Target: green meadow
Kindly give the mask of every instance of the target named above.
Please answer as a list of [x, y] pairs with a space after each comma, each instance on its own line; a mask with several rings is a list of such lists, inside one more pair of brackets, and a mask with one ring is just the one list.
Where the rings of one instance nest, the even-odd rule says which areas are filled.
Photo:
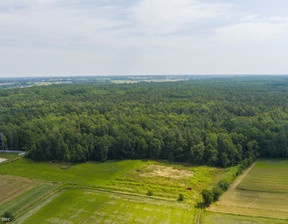
[[47, 162], [35, 162], [29, 159], [24, 158], [10, 163], [0, 167], [0, 174], [5, 174], [30, 178], [55, 182], [68, 183], [80, 185], [91, 186], [97, 186], [104, 185], [108, 182], [114, 179], [118, 176], [126, 172], [131, 169], [135, 169], [145, 162], [138, 160], [112, 161], [108, 161], [103, 163], [97, 162], [89, 162], [78, 164], [51, 163]]
[[34, 215], [23, 222], [28, 224], [39, 223], [51, 223], [55, 224], [70, 223], [122, 223], [170, 223], [176, 224], [189, 223], [193, 222], [194, 214], [194, 206], [187, 204], [162, 200], [156, 199], [158, 200], [143, 197], [131, 196], [124, 196], [120, 194], [106, 193], [102, 193], [93, 191], [77, 190], [67, 190], [47, 205]]
[[[5, 174], [35, 179], [71, 184], [79, 186], [94, 187], [99, 187], [103, 189], [141, 194], [146, 194], [149, 189], [156, 196], [176, 199], [181, 192], [187, 200], [195, 202], [198, 198], [200, 193], [203, 188], [211, 186], [225, 174], [225, 170], [204, 166], [195, 166], [182, 164], [173, 164], [161, 162], [134, 160], [98, 162], [89, 162], [78, 164], [40, 162], [34, 162], [28, 159], [23, 158], [12, 162], [0, 167], [0, 174]], [[191, 191], [185, 190], [188, 186], [192, 187]]]

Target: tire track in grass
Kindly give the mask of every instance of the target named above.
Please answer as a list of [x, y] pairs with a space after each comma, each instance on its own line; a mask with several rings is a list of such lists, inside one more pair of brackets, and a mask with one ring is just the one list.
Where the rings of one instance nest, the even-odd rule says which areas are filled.
[[200, 224], [201, 222], [201, 216], [203, 208], [202, 207], [202, 202], [201, 195], [199, 195], [199, 198], [196, 211], [195, 220], [195, 224]]
[[232, 191], [236, 189], [237, 187], [247, 175], [250, 171], [253, 167], [254, 169], [254, 167], [258, 161], [257, 159], [256, 161], [251, 164], [241, 175], [237, 178], [236, 179], [229, 187], [228, 191]]

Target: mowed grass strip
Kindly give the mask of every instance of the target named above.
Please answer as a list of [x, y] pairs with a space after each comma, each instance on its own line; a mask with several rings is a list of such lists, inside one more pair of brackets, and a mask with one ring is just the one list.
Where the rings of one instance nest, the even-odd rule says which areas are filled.
[[233, 190], [235, 191], [225, 192], [218, 202], [210, 207], [209, 210], [211, 211], [227, 213], [247, 215], [267, 217], [286, 219], [288, 219], [288, 193], [277, 193], [261, 192], [241, 190]]
[[204, 224], [273, 224], [288, 224], [288, 220], [278, 219], [265, 218], [248, 216], [236, 215], [220, 213], [209, 212], [205, 212], [202, 222]]
[[137, 160], [113, 161], [108, 161], [103, 163], [97, 162], [90, 162], [78, 164], [67, 164], [43, 162], [35, 162], [29, 159], [23, 158], [4, 165], [0, 167], [0, 174], [5, 174], [24, 177], [37, 179], [42, 180], [46, 180], [56, 182], [69, 183], [81, 185], [92, 186], [97, 186], [104, 185], [117, 177], [122, 174], [143, 164], [144, 162]]
[[[264, 159], [257, 162], [244, 179], [240, 183], [236, 189], [229, 188], [220, 198], [220, 200], [209, 208], [210, 211], [227, 213], [247, 215], [267, 217], [275, 218], [288, 219], [288, 193], [284, 190], [286, 189], [285, 180], [283, 182], [282, 178], [287, 179], [288, 177], [286, 166], [286, 160], [268, 160]], [[272, 178], [275, 182], [272, 184], [271, 180]], [[237, 182], [236, 178], [235, 182]]]
[[10, 211], [11, 212], [16, 216], [22, 211], [26, 208], [30, 206], [34, 202], [43, 196], [48, 192], [52, 190], [57, 186], [54, 184], [45, 183], [38, 186], [26, 192], [4, 204], [0, 207], [0, 214], [2, 214], [6, 211]]
[[238, 189], [244, 190], [259, 191], [265, 192], [288, 193], [288, 160], [278, 159], [264, 159], [259, 161], [256, 165], [248, 174], [244, 179], [238, 186]]
[[195, 213], [194, 206], [190, 204], [166, 201], [134, 196], [126, 196], [119, 194], [109, 193], [111, 194], [90, 191], [78, 190], [67, 190], [24, 222], [30, 224], [37, 223], [52, 223], [56, 224], [69, 223], [89, 223], [93, 224], [98, 223], [174, 223], [172, 224], [181, 223], [189, 223], [193, 222], [194, 214]]
[[41, 184], [41, 182], [36, 180], [33, 180], [25, 178], [12, 176], [4, 175], [0, 175], [0, 205], [1, 205], [13, 199], [36, 186]]

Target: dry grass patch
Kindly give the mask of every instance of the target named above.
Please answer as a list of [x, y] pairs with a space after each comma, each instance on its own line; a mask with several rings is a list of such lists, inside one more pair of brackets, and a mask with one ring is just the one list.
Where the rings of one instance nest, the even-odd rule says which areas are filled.
[[25, 178], [12, 176], [2, 175], [0, 175], [0, 193], [1, 191], [0, 198], [0, 205], [1, 205], [9, 201], [27, 191], [40, 184], [40, 181], [33, 180]]
[[[159, 165], [151, 164], [146, 168], [147, 170], [147, 172], [140, 173], [141, 176], [149, 177], [153, 176], [174, 178], [175, 179], [179, 179], [191, 177], [193, 176], [193, 172], [188, 170], [184, 170], [176, 169], [172, 167], [165, 166]], [[137, 170], [136, 171], [137, 173]]]
[[[135, 169], [125, 173], [106, 187], [114, 190], [141, 194], [145, 194], [149, 191], [153, 192], [153, 196], [177, 199], [179, 194], [183, 194], [186, 202], [196, 202], [202, 189], [211, 187], [222, 178], [226, 171], [224, 169], [220, 169], [204, 166], [194, 166], [186, 164], [180, 164], [151, 161], [147, 161], [146, 163], [140, 166]], [[191, 190], [187, 191], [185, 187], [191, 187]]]

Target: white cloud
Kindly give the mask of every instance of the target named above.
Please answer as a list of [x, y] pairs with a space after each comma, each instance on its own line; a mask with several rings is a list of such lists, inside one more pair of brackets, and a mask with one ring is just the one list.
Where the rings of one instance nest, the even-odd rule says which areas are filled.
[[[86, 74], [133, 74], [206, 73], [234, 73], [238, 73], [250, 70], [256, 71], [254, 64], [261, 65], [260, 61], [256, 62], [264, 54], [257, 53], [269, 48], [273, 54], [283, 57], [287, 56], [287, 39], [288, 17], [273, 16], [265, 16], [256, 11], [250, 14], [240, 11], [236, 11], [236, 7], [223, 0], [214, 1], [210, 0], [0, 0], [0, 66], [3, 74], [7, 72], [24, 74], [45, 72], [49, 74], [55, 73], [79, 74], [82, 70]], [[264, 60], [268, 66], [269, 60], [279, 67], [283, 60], [275, 60], [275, 56], [266, 55]], [[288, 66], [282, 66], [283, 71]], [[250, 61], [255, 61], [251, 66]]]
[[213, 38], [217, 43], [228, 46], [233, 45], [244, 46], [248, 44], [277, 44], [285, 42], [287, 43], [288, 33], [288, 21], [287, 17], [267, 18], [262, 18], [254, 15], [250, 17], [247, 17], [239, 23], [229, 26], [219, 28], [215, 29], [215, 32]]
[[190, 29], [198, 23], [212, 18], [223, 17], [227, 12], [228, 5], [217, 3], [203, 3], [202, 1], [194, 0], [141, 0], [136, 6], [131, 9], [131, 14], [132, 18], [136, 21], [139, 30], [141, 29], [143, 33], [147, 32], [150, 34], [165, 34], [174, 32], [185, 29]]

